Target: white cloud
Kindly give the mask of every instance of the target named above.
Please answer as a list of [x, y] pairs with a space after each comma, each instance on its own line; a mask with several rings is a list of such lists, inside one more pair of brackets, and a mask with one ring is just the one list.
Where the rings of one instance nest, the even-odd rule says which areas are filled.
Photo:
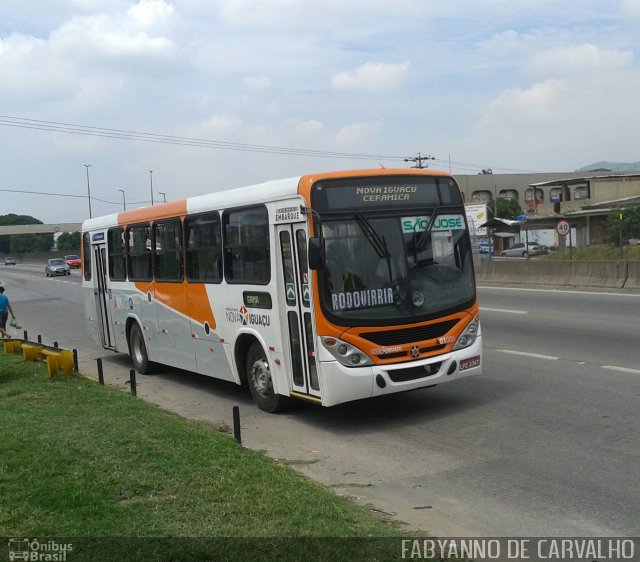
[[164, 21], [164, 16], [171, 11], [168, 6], [163, 12], [164, 2], [149, 2], [144, 0], [123, 14], [75, 17], [53, 32], [50, 39], [50, 45], [52, 49], [73, 58], [87, 57], [95, 54], [108, 57], [147, 56], [163, 56], [172, 54], [173, 44], [170, 39], [153, 33], [154, 24]]
[[265, 90], [271, 88], [271, 80], [264, 76], [247, 76], [244, 81], [245, 86], [253, 90]]
[[536, 54], [529, 65], [531, 70], [540, 75], [565, 75], [588, 72], [609, 71], [618, 68], [622, 68], [630, 64], [633, 60], [633, 53], [629, 51], [622, 51], [602, 49], [592, 44], [586, 44], [552, 49]]
[[536, 84], [527, 89], [514, 89], [503, 92], [490, 103], [485, 113], [480, 119], [479, 128], [486, 130], [499, 124], [507, 123], [514, 128], [532, 124], [539, 126], [545, 123], [549, 123], [561, 117], [561, 107], [559, 107], [559, 100], [571, 91], [563, 80], [550, 80], [545, 82]]
[[141, 0], [139, 3], [132, 6], [127, 13], [133, 22], [144, 28], [152, 28], [158, 25], [163, 25], [167, 23], [174, 14], [174, 10], [173, 6], [161, 0]]
[[200, 125], [190, 129], [189, 136], [213, 140], [217, 140], [226, 135], [232, 135], [241, 130], [244, 126], [240, 118], [235, 115], [223, 113], [213, 115]]
[[339, 73], [333, 76], [331, 80], [331, 85], [335, 90], [344, 91], [350, 91], [365, 90], [374, 91], [395, 89], [404, 83], [410, 66], [409, 62], [405, 62], [398, 64], [380, 63], [368, 62], [352, 70]]
[[638, 159], [636, 138], [640, 128], [640, 114], [632, 110], [640, 87], [640, 72], [623, 69], [613, 69], [610, 73], [598, 72], [587, 72], [580, 78], [548, 79], [524, 89], [511, 89], [497, 95], [488, 105], [469, 138], [459, 143], [458, 148], [475, 154], [476, 161], [494, 162], [496, 153], [513, 168], [543, 171], [568, 171], [595, 160], [633, 161]]
[[627, 16], [632, 17], [640, 17], [640, 0], [622, 0], [622, 13]]
[[351, 123], [344, 126], [339, 130], [336, 136], [337, 143], [343, 147], [350, 147], [355, 148], [365, 142], [378, 135], [383, 126], [382, 121], [378, 121], [374, 122], [361, 122]]

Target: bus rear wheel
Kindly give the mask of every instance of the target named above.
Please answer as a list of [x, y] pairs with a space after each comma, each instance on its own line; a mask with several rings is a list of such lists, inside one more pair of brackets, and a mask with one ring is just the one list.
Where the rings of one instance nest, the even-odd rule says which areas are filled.
[[141, 374], [145, 375], [150, 373], [152, 368], [152, 363], [149, 361], [144, 338], [140, 326], [136, 323], [134, 323], [131, 328], [129, 335], [129, 351], [135, 370]]
[[249, 349], [247, 357], [247, 380], [250, 391], [254, 400], [258, 407], [267, 412], [274, 413], [281, 411], [288, 405], [288, 398], [284, 396], [275, 393], [269, 364], [265, 353], [262, 347], [258, 342], [254, 342]]

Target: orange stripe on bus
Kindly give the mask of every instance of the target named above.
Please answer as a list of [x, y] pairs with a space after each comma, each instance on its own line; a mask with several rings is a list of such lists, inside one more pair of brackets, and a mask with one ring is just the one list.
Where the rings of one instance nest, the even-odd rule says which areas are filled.
[[211, 329], [214, 330], [216, 326], [216, 322], [206, 290], [206, 284], [184, 283], [135, 282], [136, 289], [146, 294], [150, 292], [155, 299], [157, 301], [200, 324], [208, 323]]
[[144, 207], [143, 208], [126, 211], [118, 213], [118, 224], [121, 225], [133, 224], [143, 222], [159, 220], [167, 218], [174, 218], [186, 215], [187, 209], [187, 199], [174, 201], [157, 205]]

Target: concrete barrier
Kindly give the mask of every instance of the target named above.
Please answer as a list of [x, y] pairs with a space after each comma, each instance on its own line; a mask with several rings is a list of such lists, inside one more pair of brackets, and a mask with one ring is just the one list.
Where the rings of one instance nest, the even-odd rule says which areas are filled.
[[623, 288], [634, 289], [640, 289], [640, 261], [628, 261], [628, 274], [626, 282]]
[[[529, 260], [494, 260], [482, 262], [476, 269], [478, 281], [529, 284], [538, 284], [562, 286], [572, 286], [610, 288], [624, 288], [628, 278], [629, 261], [545, 261], [533, 259]], [[638, 269], [634, 270], [636, 282], [640, 289], [640, 262], [631, 262], [638, 263]]]

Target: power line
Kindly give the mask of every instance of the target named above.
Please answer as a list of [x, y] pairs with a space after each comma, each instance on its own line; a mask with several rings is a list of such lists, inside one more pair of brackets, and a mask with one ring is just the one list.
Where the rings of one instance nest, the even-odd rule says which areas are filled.
[[285, 155], [308, 156], [328, 158], [403, 160], [401, 156], [327, 151], [241, 143], [168, 135], [98, 127], [59, 122], [47, 121], [0, 115], [0, 125], [10, 127], [48, 131], [89, 136], [158, 143], [220, 149], [224, 150], [258, 152]]
[[459, 169], [473, 171], [480, 171], [487, 168], [506, 173], [536, 173], [535, 171], [501, 167], [488, 164], [479, 164], [441, 159], [433, 156], [423, 156], [420, 152], [416, 157], [406, 158], [401, 156], [330, 151], [241, 143], [143, 132], [91, 126], [52, 121], [31, 119], [5, 115], [0, 115], [0, 126], [37, 130], [104, 138], [196, 147], [283, 155], [328, 158], [376, 160], [411, 161], [421, 168], [426, 160], [432, 160], [444, 167], [452, 166]]
[[[87, 199], [88, 195], [81, 195], [66, 193], [46, 192], [25, 190], [21, 189], [16, 189], [0, 188], [0, 192], [28, 194], [46, 196], [67, 197], [72, 198]], [[112, 201], [106, 200], [92, 196], [91, 199], [97, 201], [108, 204], [111, 204], [120, 206], [121, 202]], [[141, 205], [145, 205], [149, 203], [149, 201], [131, 201], [130, 204]]]
[[477, 164], [450, 160], [446, 160], [438, 158], [434, 158], [434, 161], [443, 166], [452, 166], [456, 168], [473, 171], [481, 171], [484, 169], [490, 169], [507, 173], [539, 173], [539, 171], [501, 167], [484, 164]]

